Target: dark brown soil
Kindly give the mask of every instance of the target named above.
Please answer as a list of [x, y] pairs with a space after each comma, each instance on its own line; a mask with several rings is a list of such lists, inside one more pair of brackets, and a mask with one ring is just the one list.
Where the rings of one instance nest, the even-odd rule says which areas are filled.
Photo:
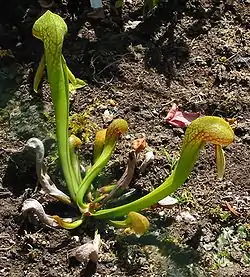
[[[88, 87], [79, 90], [71, 96], [71, 114], [83, 112], [89, 108], [93, 108], [89, 120], [97, 124], [98, 128], [104, 127], [103, 116], [105, 110], [129, 121], [129, 132], [121, 140], [103, 176], [105, 182], [119, 178], [124, 170], [131, 141], [135, 138], [145, 136], [149, 145], [157, 153], [154, 162], [144, 174], [137, 176], [132, 185], [142, 194], [161, 184], [170, 172], [170, 164], [178, 155], [184, 131], [165, 124], [164, 118], [174, 102], [185, 111], [198, 111], [205, 115], [214, 115], [237, 120], [234, 143], [226, 148], [226, 173], [223, 181], [217, 181], [213, 147], [209, 146], [204, 149], [188, 181], [173, 196], [179, 199], [179, 204], [173, 209], [159, 209], [144, 211], [151, 223], [150, 231], [140, 238], [125, 235], [120, 231], [104, 225], [104, 222], [91, 222], [73, 231], [51, 229], [43, 226], [37, 221], [30, 221], [20, 213], [23, 201], [31, 196], [43, 203], [48, 213], [67, 213], [66, 207], [53, 202], [36, 190], [36, 178], [33, 158], [19, 152], [27, 139], [34, 136], [44, 140], [48, 154], [47, 162], [50, 172], [59, 183], [61, 176], [55, 152], [53, 111], [47, 81], [43, 82], [41, 90], [36, 95], [32, 90], [32, 79], [42, 52], [42, 44], [31, 36], [32, 25], [41, 12], [39, 5], [30, 1], [10, 0], [0, 4], [0, 51], [9, 49], [8, 55], [0, 58], [0, 200], [0, 276], [22, 277], [42, 276], [46, 277], [71, 276], [149, 276], [250, 276], [250, 176], [250, 47], [250, 5], [248, 0], [235, 1], [203, 0], [175, 0], [164, 3], [134, 29], [123, 28], [129, 21], [142, 20], [142, 0], [126, 2], [120, 19], [109, 6], [109, 2], [105, 2], [106, 19], [98, 22], [87, 22], [86, 12], [89, 4], [82, 1], [69, 1], [68, 5], [58, 5], [55, 11], [65, 18], [69, 28], [64, 47], [64, 54], [69, 66], [76, 75], [88, 82]], [[103, 242], [98, 265], [90, 263], [86, 266], [68, 258], [69, 250], [93, 237], [95, 227], [100, 228]], [[80, 151], [82, 160], [89, 164], [91, 157], [93, 133]], [[179, 220], [182, 211], [188, 211], [194, 218], [194, 222]]]

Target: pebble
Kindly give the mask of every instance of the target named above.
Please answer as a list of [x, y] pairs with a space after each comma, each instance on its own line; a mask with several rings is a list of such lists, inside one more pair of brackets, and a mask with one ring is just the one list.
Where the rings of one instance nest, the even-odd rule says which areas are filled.
[[165, 212], [164, 211], [160, 211], [159, 214], [162, 218], [165, 214]]
[[21, 41], [20, 43], [19, 41], [16, 45], [16, 47], [21, 47], [22, 45]]
[[168, 206], [172, 207], [174, 205], [178, 203], [178, 200], [175, 198], [168, 196], [164, 198], [158, 202], [159, 205], [164, 206]]
[[104, 123], [108, 123], [112, 121], [114, 117], [114, 115], [113, 114], [108, 111], [110, 110], [105, 110], [103, 114], [103, 119]]
[[134, 29], [142, 22], [140, 21], [131, 21], [129, 20], [126, 24], [125, 22], [124, 28], [125, 32], [129, 30], [130, 29]]
[[41, 243], [44, 247], [47, 243], [47, 242], [43, 240]]
[[176, 220], [177, 222], [184, 221], [188, 223], [196, 223], [197, 221], [195, 217], [191, 215], [188, 211], [183, 211], [185, 212], [181, 212], [179, 216], [178, 214], [176, 217]]
[[77, 242], [81, 241], [80, 240], [79, 236], [72, 236], [72, 240], [73, 240]]
[[206, 243], [208, 244], [204, 244], [203, 247], [206, 251], [209, 251], [213, 249], [214, 243]]

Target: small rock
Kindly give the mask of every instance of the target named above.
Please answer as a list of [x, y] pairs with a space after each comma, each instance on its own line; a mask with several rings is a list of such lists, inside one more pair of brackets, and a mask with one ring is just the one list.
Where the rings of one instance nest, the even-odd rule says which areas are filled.
[[41, 243], [44, 247], [47, 243], [47, 242], [43, 240]]
[[152, 113], [154, 116], [158, 116], [160, 114], [154, 109], [153, 108]]
[[159, 205], [164, 206], [172, 207], [174, 205], [178, 203], [178, 200], [175, 198], [168, 196], [164, 198], [158, 202]]
[[72, 236], [72, 240], [73, 240], [77, 242], [81, 241], [80, 240], [79, 236]]
[[165, 212], [164, 211], [160, 211], [159, 214], [161, 217], [165, 215]]
[[103, 119], [104, 123], [108, 123], [112, 121], [114, 117], [114, 115], [113, 114], [108, 111], [110, 110], [105, 110], [103, 115]]
[[250, 135], [247, 134], [242, 138], [243, 142], [244, 142], [248, 144], [250, 144]]
[[110, 98], [109, 103], [111, 106], [116, 106], [116, 101], [112, 99], [111, 100]]
[[206, 251], [209, 251], [213, 249], [214, 243], [211, 242], [211, 243], [204, 244], [203, 247]]
[[202, 87], [204, 83], [205, 82], [200, 81], [202, 80], [196, 79], [195, 78], [194, 83], [197, 87]]
[[129, 30], [130, 29], [134, 29], [142, 22], [140, 21], [131, 21], [129, 20], [124, 26], [124, 28], [125, 32]]
[[17, 48], [22, 46], [22, 43], [20, 42], [19, 41], [16, 45]]
[[232, 250], [230, 254], [231, 254], [231, 256], [235, 261], [240, 262], [242, 258], [242, 253], [238, 252], [240, 251]]
[[153, 119], [152, 118], [152, 114], [148, 113], [150, 112], [145, 112], [143, 115], [143, 117], [147, 120]]
[[185, 212], [181, 212], [180, 215], [177, 215], [176, 220], [176, 221], [181, 222], [179, 221], [184, 221], [188, 223], [196, 223], [197, 221], [198, 220], [187, 211], [183, 211]]
[[107, 105], [104, 105], [102, 104], [98, 106], [98, 110], [106, 110], [107, 109]]

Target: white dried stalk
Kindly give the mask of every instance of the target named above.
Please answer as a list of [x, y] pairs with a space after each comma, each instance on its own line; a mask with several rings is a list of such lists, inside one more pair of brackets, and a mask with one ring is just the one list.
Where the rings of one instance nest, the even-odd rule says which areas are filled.
[[139, 170], [141, 174], [142, 173], [143, 173], [148, 166], [154, 159], [154, 154], [152, 150], [151, 150], [147, 152], [146, 152], [144, 161], [142, 163]]
[[56, 228], [60, 227], [56, 221], [50, 216], [46, 214], [43, 207], [37, 200], [31, 198], [26, 200], [25, 200], [22, 207], [22, 214], [25, 215], [29, 213], [32, 213], [36, 215], [41, 222], [49, 226]]
[[50, 177], [47, 173], [47, 171], [43, 161], [44, 159], [44, 146], [42, 142], [42, 141], [37, 138], [32, 138], [27, 141], [27, 142], [25, 146], [26, 149], [31, 149], [35, 151], [36, 157], [36, 172], [38, 180], [41, 185], [42, 189], [48, 194], [52, 196], [65, 203], [70, 204], [71, 202], [70, 197], [68, 196], [56, 187], [56, 186], [53, 182]]

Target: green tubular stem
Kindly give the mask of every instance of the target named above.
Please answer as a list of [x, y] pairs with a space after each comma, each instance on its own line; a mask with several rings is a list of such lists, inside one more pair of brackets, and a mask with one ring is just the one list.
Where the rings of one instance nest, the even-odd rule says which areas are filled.
[[98, 147], [94, 147], [93, 159], [93, 163], [97, 163], [96, 162], [100, 156], [103, 150], [103, 147], [97, 148]]
[[74, 221], [70, 222], [65, 221], [64, 219], [59, 217], [59, 216], [56, 215], [51, 217], [58, 223], [58, 225], [65, 229], [71, 230], [76, 228], [80, 226], [83, 223], [84, 219], [85, 218], [78, 219]]
[[[53, 76], [50, 76], [50, 71], [48, 70], [48, 77], [51, 87], [53, 104], [54, 104], [56, 123], [56, 133], [58, 149], [59, 156], [63, 172], [69, 191], [70, 195], [74, 201], [76, 193], [78, 189], [78, 183], [72, 166], [70, 157], [69, 140], [68, 124], [69, 120], [69, 105], [68, 82], [66, 69], [66, 65], [60, 55], [61, 61], [58, 69], [56, 73], [52, 71]], [[48, 68], [48, 63], [46, 67]]]
[[48, 79], [50, 86], [55, 113], [56, 125], [56, 133], [59, 156], [63, 172], [69, 191], [71, 197], [74, 201], [76, 192], [78, 189], [78, 184], [71, 164], [69, 146], [68, 120], [69, 106], [69, 87], [67, 66], [62, 55], [62, 49], [64, 36], [67, 31], [67, 26], [61, 17], [48, 11], [42, 15], [35, 23], [32, 31], [34, 36], [43, 41], [44, 45], [44, 59], [43, 56], [39, 65], [34, 84], [34, 87], [37, 88], [39, 80], [41, 79], [41, 71], [46, 63]]
[[[83, 202], [86, 192], [88, 191], [91, 186], [93, 181], [96, 177], [98, 174], [104, 167], [108, 162], [116, 145], [116, 143], [121, 134], [125, 133], [128, 129], [128, 125], [126, 121], [122, 119], [115, 119], [109, 126], [104, 136], [100, 136], [102, 137], [101, 142], [105, 136], [105, 140], [104, 146], [102, 152], [97, 155], [99, 155], [94, 164], [87, 172], [84, 179], [83, 180], [78, 191], [77, 190], [76, 201], [78, 206], [81, 212], [86, 212], [86, 208], [87, 204]], [[97, 138], [94, 142], [96, 143]], [[99, 144], [102, 145], [102, 142]]]
[[98, 147], [100, 148], [94, 147], [93, 162], [94, 163], [95, 163], [101, 154], [103, 150], [103, 147]]
[[80, 210], [84, 209], [86, 205], [84, 205], [83, 200], [84, 197], [89, 188], [94, 180], [98, 174], [105, 166], [108, 162], [111, 156], [116, 144], [116, 140], [115, 139], [110, 141], [109, 142], [104, 148], [102, 153], [91, 168], [87, 171], [86, 175], [82, 182], [76, 195], [76, 200], [78, 207], [79, 205]]
[[70, 152], [70, 156], [71, 164], [72, 165], [76, 180], [77, 180], [78, 184], [80, 184], [82, 180], [81, 173], [80, 164], [77, 154], [76, 155], [74, 147], [70, 145], [69, 150]]
[[64, 226], [61, 226], [64, 228], [70, 230], [77, 228], [84, 222], [82, 221], [84, 220], [81, 219], [77, 220], [71, 223], [66, 223], [65, 221]]
[[110, 220], [109, 223], [110, 224], [115, 227], [118, 228], [125, 228], [129, 227], [127, 220], [120, 221], [116, 221]]
[[91, 216], [103, 219], [115, 218], [123, 216], [127, 214], [131, 211], [137, 212], [143, 209], [151, 206], [173, 192], [185, 182], [191, 172], [194, 165], [197, 159], [199, 152], [203, 145], [202, 141], [200, 144], [194, 143], [191, 144], [182, 151], [181, 157], [175, 169], [171, 175], [167, 178], [163, 184], [150, 193], [139, 199], [127, 204], [117, 207], [98, 211]]

